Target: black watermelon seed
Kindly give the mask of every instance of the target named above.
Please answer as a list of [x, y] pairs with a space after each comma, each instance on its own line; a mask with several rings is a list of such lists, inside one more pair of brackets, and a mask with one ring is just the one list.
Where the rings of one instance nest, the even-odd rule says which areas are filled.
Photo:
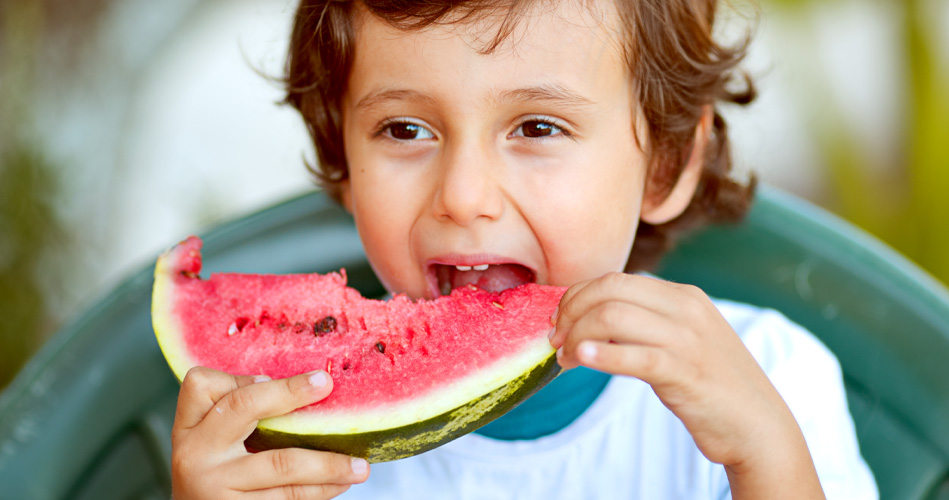
[[332, 316], [328, 316], [314, 324], [314, 334], [319, 337], [324, 335], [335, 331], [337, 324], [336, 319]]
[[380, 341], [375, 344], [375, 347], [377, 351], [384, 354], [385, 352], [385, 347], [386, 347], [384, 343]]

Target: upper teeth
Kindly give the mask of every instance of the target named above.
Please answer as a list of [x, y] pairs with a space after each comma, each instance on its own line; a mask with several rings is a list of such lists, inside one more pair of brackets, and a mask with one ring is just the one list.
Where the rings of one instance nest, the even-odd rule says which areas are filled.
[[462, 271], [468, 271], [472, 270], [478, 271], [482, 271], [486, 270], [489, 266], [488, 264], [483, 264], [481, 265], [468, 266], [458, 265], [455, 266], [457, 270]]

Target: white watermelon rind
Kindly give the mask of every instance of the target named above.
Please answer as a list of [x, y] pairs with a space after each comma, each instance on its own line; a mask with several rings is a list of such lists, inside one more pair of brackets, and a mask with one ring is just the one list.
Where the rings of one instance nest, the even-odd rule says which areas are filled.
[[173, 300], [175, 287], [174, 278], [176, 271], [174, 267], [178, 256], [177, 252], [182, 251], [183, 247], [179, 245], [163, 253], [158, 259], [155, 267], [151, 311], [153, 327], [160, 348], [166, 361], [180, 383], [189, 369], [199, 364], [190, 355], [180, 332], [185, 331], [176, 320], [177, 316], [173, 313]]

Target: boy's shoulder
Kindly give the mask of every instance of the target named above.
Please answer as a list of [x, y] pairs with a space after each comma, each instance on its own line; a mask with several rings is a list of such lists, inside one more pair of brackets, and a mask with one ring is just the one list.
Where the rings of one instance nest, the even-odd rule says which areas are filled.
[[812, 370], [818, 370], [824, 376], [840, 376], [840, 367], [834, 354], [814, 333], [794, 322], [777, 310], [729, 300], [713, 298], [713, 302], [764, 370], [772, 377], [774, 370], [786, 370], [805, 364]]
[[841, 367], [832, 351], [814, 334], [777, 311], [741, 303], [713, 299], [719, 310], [732, 326], [761, 366], [796, 418], [806, 440], [826, 494], [827, 498], [849, 498], [876, 499], [878, 495], [871, 471], [861, 456], [853, 422], [850, 416]]

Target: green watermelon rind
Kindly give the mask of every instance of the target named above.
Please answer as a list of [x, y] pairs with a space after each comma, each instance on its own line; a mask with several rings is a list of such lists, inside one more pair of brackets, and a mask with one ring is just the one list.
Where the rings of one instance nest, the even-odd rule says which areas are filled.
[[301, 434], [277, 431], [260, 425], [245, 442], [249, 448], [259, 451], [292, 446], [334, 452], [356, 457], [362, 457], [373, 463], [392, 461], [416, 455], [450, 442], [483, 426], [500, 417], [531, 396], [562, 372], [555, 355], [552, 354], [527, 372], [504, 385], [480, 397], [446, 412], [411, 424], [379, 430], [346, 434]]
[[[561, 371], [553, 349], [546, 340], [546, 336], [540, 336], [541, 341], [526, 345], [524, 349], [484, 370], [479, 377], [470, 377], [459, 386], [448, 387], [408, 404], [396, 404], [364, 412], [323, 416], [317, 419], [298, 412], [262, 420], [247, 441], [248, 448], [259, 451], [278, 448], [298, 447], [329, 451], [365, 458], [374, 463], [409, 457], [440, 446], [491, 422], [524, 401], [556, 377]], [[181, 336], [173, 333], [184, 330], [171, 312], [178, 262], [191, 256], [183, 256], [184, 246], [178, 245], [162, 255], [156, 264], [152, 306], [153, 325], [160, 348], [176, 378], [181, 382], [189, 369], [199, 364], [190, 354]], [[416, 413], [403, 411], [406, 407], [415, 408]]]

